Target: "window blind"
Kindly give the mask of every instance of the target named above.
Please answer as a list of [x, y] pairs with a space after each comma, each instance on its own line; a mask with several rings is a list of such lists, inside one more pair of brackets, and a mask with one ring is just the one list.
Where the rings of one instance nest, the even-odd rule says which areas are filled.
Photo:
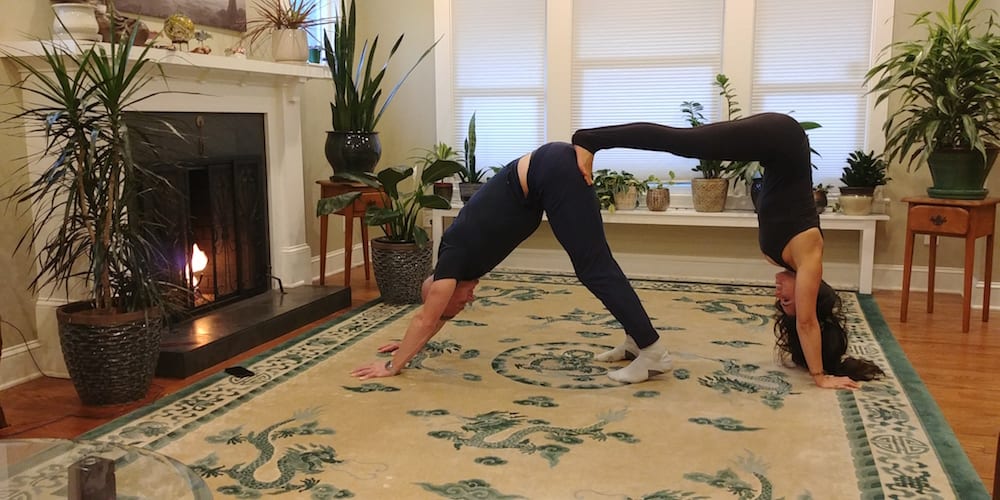
[[[718, 95], [712, 85], [715, 75], [721, 71], [723, 32], [723, 0], [618, 0], [612, 4], [602, 0], [574, 0], [573, 5], [571, 119], [573, 129], [584, 128], [637, 121], [649, 121], [676, 126], [688, 126], [681, 112], [682, 102], [694, 101], [703, 104], [705, 118], [712, 122], [720, 119]], [[595, 169], [625, 170], [642, 177], [652, 174], [665, 179], [668, 170], [674, 170], [679, 177], [689, 177], [695, 161], [661, 153], [617, 149], [600, 152], [595, 159]]]
[[476, 113], [477, 146], [476, 150], [477, 166], [482, 169], [504, 165], [545, 142], [545, 106], [546, 0], [453, 0], [452, 5], [452, 20], [449, 35], [453, 37], [452, 66], [454, 136], [441, 139], [449, 142], [457, 151], [462, 152], [470, 117]]
[[816, 121], [823, 127], [809, 132], [811, 146], [822, 156], [813, 155], [813, 162], [818, 168], [813, 174], [814, 183], [837, 184], [849, 153], [864, 146], [868, 120], [863, 80], [870, 63], [869, 56], [873, 13], [871, 0], [840, 0], [833, 2], [826, 0], [756, 0], [753, 84], [752, 99], [754, 113], [768, 111], [789, 113], [800, 121]]

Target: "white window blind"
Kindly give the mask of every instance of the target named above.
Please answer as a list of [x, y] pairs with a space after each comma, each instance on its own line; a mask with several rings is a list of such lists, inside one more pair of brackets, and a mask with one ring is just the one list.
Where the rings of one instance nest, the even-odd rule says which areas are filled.
[[[705, 118], [712, 122], [720, 119], [718, 93], [712, 86], [715, 75], [722, 70], [723, 0], [617, 0], [612, 3], [602, 0], [575, 0], [573, 4], [572, 65], [572, 128], [576, 129], [638, 121], [649, 121], [676, 126], [689, 126], [680, 111], [683, 101], [694, 101], [703, 104]], [[690, 177], [690, 168], [697, 162], [667, 154], [621, 149], [601, 151], [595, 159], [595, 167], [628, 171], [642, 177], [653, 174], [664, 179], [668, 170], [673, 170], [681, 177]]]
[[795, 0], [756, 0], [753, 85], [752, 100], [754, 112], [770, 111], [788, 113], [801, 121], [816, 121], [823, 127], [809, 132], [811, 146], [822, 156], [813, 156], [813, 162], [819, 168], [813, 174], [814, 182], [837, 185], [848, 153], [864, 147], [868, 117], [863, 79], [870, 62], [869, 49], [873, 16], [871, 0]]
[[452, 66], [454, 136], [441, 139], [449, 142], [457, 151], [462, 152], [470, 117], [476, 113], [477, 149], [477, 167], [481, 169], [504, 165], [545, 142], [546, 97], [545, 92], [546, 0], [453, 0], [452, 5], [452, 18], [450, 34], [453, 38]]

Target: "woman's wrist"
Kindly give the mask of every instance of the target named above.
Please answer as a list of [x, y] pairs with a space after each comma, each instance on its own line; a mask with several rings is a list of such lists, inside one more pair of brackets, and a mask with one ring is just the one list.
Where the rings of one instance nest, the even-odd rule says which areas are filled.
[[822, 377], [826, 375], [824, 371], [814, 372], [810, 371], [810, 375], [815, 378], [816, 377]]
[[398, 372], [395, 368], [392, 359], [390, 358], [391, 359], [387, 360], [384, 366], [386, 370], [394, 374], [397, 374]]

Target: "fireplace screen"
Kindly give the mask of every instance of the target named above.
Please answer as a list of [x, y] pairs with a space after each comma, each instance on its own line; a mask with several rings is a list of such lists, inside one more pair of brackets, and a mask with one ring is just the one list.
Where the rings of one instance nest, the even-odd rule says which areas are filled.
[[268, 252], [263, 171], [259, 162], [248, 158], [210, 160], [158, 166], [160, 173], [175, 188], [168, 193], [158, 192], [148, 202], [155, 208], [152, 212], [157, 223], [156, 230], [163, 256], [164, 275], [172, 282], [188, 290], [192, 310], [230, 302], [262, 292], [268, 288]]
[[172, 186], [168, 189], [150, 189], [143, 198], [143, 219], [151, 223], [160, 253], [158, 265], [161, 277], [186, 291], [188, 306], [186, 313], [195, 316], [219, 306], [258, 294], [270, 288], [266, 179], [263, 146], [263, 121], [255, 115], [229, 114], [157, 113], [153, 115], [135, 115], [130, 121], [138, 140], [132, 143], [138, 160], [145, 162]]

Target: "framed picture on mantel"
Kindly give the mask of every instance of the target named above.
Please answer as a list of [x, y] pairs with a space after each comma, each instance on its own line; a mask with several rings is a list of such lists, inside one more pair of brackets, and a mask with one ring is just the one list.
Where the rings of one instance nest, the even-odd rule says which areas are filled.
[[115, 0], [115, 5], [120, 12], [162, 18], [166, 18], [174, 14], [183, 14], [191, 19], [197, 25], [208, 26], [238, 31], [246, 30], [246, 0]]

